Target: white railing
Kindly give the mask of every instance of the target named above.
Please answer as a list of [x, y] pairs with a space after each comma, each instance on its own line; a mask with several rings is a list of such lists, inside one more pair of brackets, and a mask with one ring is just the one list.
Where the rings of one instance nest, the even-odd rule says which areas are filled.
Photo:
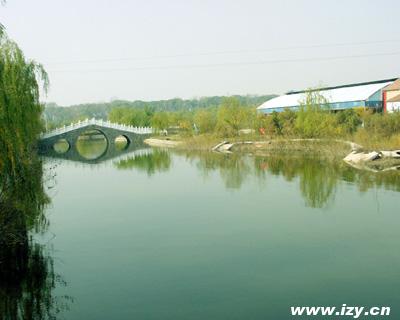
[[149, 127], [136, 127], [122, 124], [112, 123], [110, 121], [98, 120], [93, 118], [91, 119], [87, 119], [83, 121], [80, 121], [76, 123], [71, 123], [70, 125], [57, 128], [49, 132], [47, 132], [41, 135], [41, 139], [45, 139], [59, 135], [68, 132], [88, 126], [92, 125], [96, 125], [96, 126], [119, 130], [133, 133], [138, 134], [149, 134], [153, 133], [153, 129]]

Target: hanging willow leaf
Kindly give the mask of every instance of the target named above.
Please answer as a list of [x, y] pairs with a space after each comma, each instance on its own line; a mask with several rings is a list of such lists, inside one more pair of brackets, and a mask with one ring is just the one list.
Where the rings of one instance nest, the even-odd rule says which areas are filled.
[[40, 87], [46, 92], [48, 87], [48, 77], [42, 65], [39, 64], [34, 61], [26, 59], [21, 49], [3, 32], [0, 36], [0, 160], [0, 173], [5, 172], [15, 174], [23, 167], [23, 162], [31, 157], [31, 154], [36, 145], [38, 137], [42, 130], [42, 126], [41, 115], [43, 108], [40, 102]]

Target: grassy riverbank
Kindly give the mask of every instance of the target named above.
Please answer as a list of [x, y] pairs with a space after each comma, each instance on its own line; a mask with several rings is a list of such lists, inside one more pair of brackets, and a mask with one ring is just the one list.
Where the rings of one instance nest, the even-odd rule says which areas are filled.
[[[162, 147], [173, 148], [185, 152], [208, 152], [212, 150], [222, 142], [226, 142], [225, 146], [230, 149], [222, 152], [241, 154], [249, 154], [257, 156], [273, 156], [277, 155], [281, 156], [290, 157], [298, 155], [306, 155], [309, 157], [337, 163], [341, 162], [352, 150], [356, 149], [359, 151], [370, 151], [365, 148], [352, 142], [347, 140], [334, 139], [324, 138], [326, 139], [279, 138], [260, 136], [256, 134], [226, 138], [222, 139], [214, 135], [204, 135], [186, 136], [174, 135], [170, 137], [161, 136], [152, 138], [149, 145], [157, 147]], [[379, 171], [400, 166], [400, 159], [385, 158], [373, 161], [366, 161], [356, 165], [359, 168], [369, 169]], [[384, 150], [378, 148], [377, 150]], [[377, 145], [379, 147], [383, 145]]]
[[210, 151], [218, 144], [224, 141], [234, 144], [231, 150], [233, 152], [241, 153], [264, 154], [277, 153], [281, 154], [286, 153], [309, 153], [318, 156], [335, 159], [336, 158], [341, 159], [352, 150], [347, 142], [336, 141], [331, 139], [317, 140], [286, 139], [282, 138], [274, 139], [269, 139], [255, 135], [242, 136], [238, 137], [221, 138], [217, 136], [211, 135], [183, 136], [175, 135], [170, 137], [157, 136], [150, 139], [152, 143], [147, 144], [160, 147], [172, 147], [176, 149], [190, 151]]
[[[360, 145], [366, 150], [393, 150], [400, 149], [400, 113], [383, 114], [373, 109], [357, 108], [339, 111], [330, 110], [324, 98], [314, 91], [307, 94], [305, 100], [298, 111], [287, 110], [283, 112], [266, 115], [257, 113], [256, 106], [243, 106], [236, 98], [226, 98], [219, 107], [181, 112], [157, 112], [148, 119], [152, 127], [161, 132], [168, 131], [169, 135], [167, 139], [183, 141], [179, 147], [198, 150], [208, 149], [220, 141], [226, 140], [233, 142], [246, 140], [255, 141], [284, 141], [298, 139], [316, 139], [330, 141], [342, 140], [351, 141]], [[122, 109], [112, 114], [114, 121], [132, 125], [134, 120], [129, 120]], [[180, 135], [171, 135], [172, 131]], [[338, 149], [334, 145], [332, 149]]]

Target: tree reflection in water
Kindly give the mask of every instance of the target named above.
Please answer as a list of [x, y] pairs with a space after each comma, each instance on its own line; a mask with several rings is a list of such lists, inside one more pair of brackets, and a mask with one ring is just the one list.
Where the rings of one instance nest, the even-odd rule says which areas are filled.
[[122, 160], [117, 163], [116, 164], [117, 169], [126, 170], [133, 169], [137, 169], [141, 171], [145, 171], [149, 177], [157, 172], [168, 171], [171, 165], [171, 157], [169, 152], [165, 150], [161, 149], [153, 149], [152, 152]]
[[226, 188], [231, 189], [239, 189], [249, 176], [251, 176], [253, 172], [253, 166], [248, 157], [238, 154], [233, 153], [231, 154], [223, 154], [212, 152], [201, 152], [197, 153], [189, 153], [185, 156], [192, 161], [195, 161], [197, 167], [204, 177], [207, 177], [211, 171], [218, 170], [223, 181], [224, 181]]
[[271, 156], [267, 158], [257, 157], [255, 159], [255, 167], [259, 170], [266, 170], [275, 175], [282, 175], [287, 181], [291, 181], [298, 177], [299, 183], [299, 188], [305, 200], [307, 206], [315, 208], [321, 208], [327, 205], [329, 201], [333, 200], [335, 194], [337, 183], [340, 177], [338, 175], [338, 166], [333, 163], [328, 163], [322, 159], [306, 157], [293, 157], [287, 156], [283, 157]]
[[[259, 183], [265, 185], [269, 175], [283, 176], [286, 181], [299, 182], [299, 189], [307, 206], [314, 208], [321, 208], [325, 207], [334, 200], [338, 184], [343, 181], [350, 182], [358, 186], [359, 190], [363, 192], [376, 187], [400, 191], [400, 171], [391, 171], [375, 173], [367, 171], [358, 170], [350, 167], [340, 160], [330, 160], [308, 154], [299, 153], [294, 156], [287, 154], [277, 154], [265, 156], [252, 156], [235, 153], [225, 154], [213, 152], [197, 152], [173, 151], [174, 155], [183, 156], [195, 165], [206, 180], [212, 172], [218, 172], [227, 189], [239, 189], [247, 180], [256, 178]], [[151, 153], [121, 161], [116, 164], [117, 169], [136, 169], [147, 172], [149, 176], [157, 172], [168, 171], [171, 165], [171, 151], [155, 149]]]
[[59, 276], [55, 274], [53, 260], [46, 246], [36, 243], [33, 239], [33, 233], [46, 231], [47, 222], [44, 216], [44, 207], [50, 202], [43, 189], [42, 164], [36, 159], [26, 161], [19, 172], [11, 174], [4, 169], [0, 174], [0, 320], [17, 319], [55, 319], [57, 314], [69, 306], [70, 297], [55, 297], [53, 292], [56, 287], [65, 284]]
[[212, 171], [219, 171], [221, 177], [225, 184], [226, 188], [239, 189], [247, 179], [255, 178], [261, 183], [268, 181], [268, 175], [278, 175], [284, 177], [286, 181], [294, 181], [298, 180], [299, 188], [307, 206], [315, 208], [322, 208], [328, 205], [334, 199], [338, 183], [342, 181], [350, 182], [358, 186], [359, 190], [363, 192], [373, 188], [383, 187], [390, 190], [400, 191], [400, 172], [395, 171], [391, 171], [376, 173], [354, 169], [339, 160], [332, 161], [308, 154], [299, 154], [295, 156], [287, 154], [282, 154], [263, 156], [253, 156], [237, 154], [225, 154], [206, 152], [193, 152], [184, 154], [190, 161], [194, 161], [204, 177], [208, 177]]

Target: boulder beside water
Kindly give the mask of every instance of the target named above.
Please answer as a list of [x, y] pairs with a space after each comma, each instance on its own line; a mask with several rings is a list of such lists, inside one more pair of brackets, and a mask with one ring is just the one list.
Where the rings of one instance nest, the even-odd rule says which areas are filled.
[[362, 152], [352, 151], [351, 153], [346, 156], [343, 160], [347, 162], [358, 163], [363, 162], [376, 160], [381, 158], [381, 154], [375, 151], [367, 153]]
[[381, 153], [383, 157], [396, 158], [400, 158], [400, 150], [396, 150], [392, 151], [383, 151], [379, 152]]

